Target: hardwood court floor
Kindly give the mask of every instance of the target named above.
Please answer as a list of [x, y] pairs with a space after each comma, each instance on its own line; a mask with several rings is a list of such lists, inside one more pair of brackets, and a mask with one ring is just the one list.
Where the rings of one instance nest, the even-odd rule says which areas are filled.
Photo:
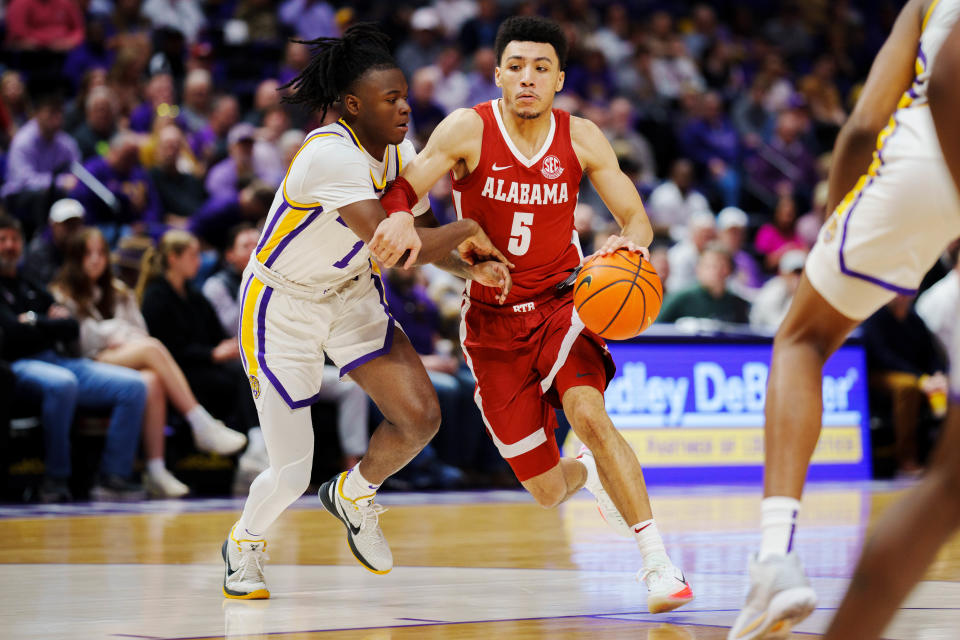
[[[382, 501], [390, 509], [381, 520], [398, 566], [388, 576], [376, 576], [360, 568], [345, 545], [343, 527], [307, 496], [286, 513], [269, 533], [267, 574], [273, 599], [254, 603], [222, 599], [220, 545], [242, 502], [235, 500], [172, 501], [124, 505], [96, 504], [59, 507], [0, 507], [0, 603], [0, 639], [138, 638], [143, 639], [229, 638], [270, 640], [563, 639], [723, 640], [745, 595], [747, 556], [757, 548], [760, 495], [757, 488], [654, 488], [654, 510], [670, 554], [684, 569], [698, 598], [683, 609], [656, 617], [645, 612], [645, 588], [634, 580], [640, 557], [632, 540], [619, 538], [603, 523], [586, 493], [556, 510], [541, 510], [521, 492], [430, 494], [383, 494]], [[794, 638], [819, 637], [844, 591], [858, 553], [865, 528], [898, 493], [890, 484], [812, 485], [804, 499], [798, 548], [821, 602], [817, 611], [794, 632]], [[960, 539], [948, 545], [883, 637], [895, 640], [954, 640], [960, 636]]]

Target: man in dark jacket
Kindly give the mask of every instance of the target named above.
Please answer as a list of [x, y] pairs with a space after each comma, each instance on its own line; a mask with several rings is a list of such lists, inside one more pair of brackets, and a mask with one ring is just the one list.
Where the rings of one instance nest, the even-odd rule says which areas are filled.
[[18, 264], [24, 247], [19, 221], [0, 212], [0, 328], [4, 335], [0, 358], [9, 361], [16, 380], [16, 391], [39, 396], [41, 400], [45, 445], [45, 478], [40, 491], [41, 500], [51, 502], [71, 500], [68, 482], [71, 472], [70, 429], [76, 407], [111, 407], [112, 411], [97, 483], [92, 494], [95, 499], [137, 498], [143, 495], [139, 487], [129, 481], [134, 457], [138, 447], [146, 396], [146, 386], [140, 374], [134, 370], [65, 355], [68, 345], [79, 336], [79, 325], [66, 308], [56, 303], [45, 289], [23, 278], [18, 271]]

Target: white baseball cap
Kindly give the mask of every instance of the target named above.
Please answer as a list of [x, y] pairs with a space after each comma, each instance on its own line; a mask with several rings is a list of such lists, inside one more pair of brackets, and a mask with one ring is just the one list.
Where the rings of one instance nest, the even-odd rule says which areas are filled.
[[717, 221], [717, 225], [720, 230], [725, 230], [730, 228], [739, 227], [744, 228], [748, 226], [748, 217], [746, 213], [737, 207], [730, 206], [721, 210], [718, 215]]
[[85, 213], [83, 205], [77, 200], [70, 198], [66, 198], [56, 201], [52, 206], [49, 213], [49, 221], [52, 223], [62, 223], [73, 218], [83, 218]]

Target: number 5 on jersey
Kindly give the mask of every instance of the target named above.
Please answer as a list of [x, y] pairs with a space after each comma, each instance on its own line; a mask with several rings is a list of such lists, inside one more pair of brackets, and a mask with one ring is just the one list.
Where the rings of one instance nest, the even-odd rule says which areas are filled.
[[530, 246], [531, 240], [531, 227], [535, 214], [527, 212], [515, 212], [511, 229], [511, 235], [508, 245], [508, 250], [512, 255], [520, 256], [525, 255]]

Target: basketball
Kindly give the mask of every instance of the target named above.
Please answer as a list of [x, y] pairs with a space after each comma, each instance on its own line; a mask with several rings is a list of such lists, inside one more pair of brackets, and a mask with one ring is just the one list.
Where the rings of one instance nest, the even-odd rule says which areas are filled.
[[604, 256], [595, 256], [584, 264], [574, 285], [574, 303], [580, 317], [587, 327], [605, 339], [624, 340], [634, 337], [652, 325], [660, 310], [663, 296], [662, 284], [656, 271], [649, 262], [636, 253], [620, 248], [615, 253]]

